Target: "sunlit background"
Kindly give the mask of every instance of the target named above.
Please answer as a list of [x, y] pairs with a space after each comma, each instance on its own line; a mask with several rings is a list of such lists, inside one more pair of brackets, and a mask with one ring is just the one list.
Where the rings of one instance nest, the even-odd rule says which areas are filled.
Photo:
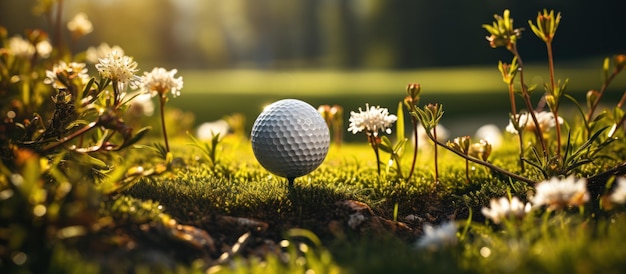
[[[506, 124], [508, 110], [506, 88], [501, 82], [496, 66], [499, 59], [510, 63], [511, 56], [505, 49], [491, 49], [485, 39], [487, 33], [480, 25], [492, 23], [494, 14], [510, 9], [517, 26], [526, 28], [519, 46], [521, 54], [529, 67], [531, 81], [541, 87], [546, 75], [542, 63], [546, 60], [545, 45], [528, 30], [527, 20], [534, 19], [539, 11], [545, 8], [560, 11], [563, 17], [554, 45], [557, 77], [570, 78], [570, 92], [580, 99], [588, 89], [599, 88], [601, 63], [604, 57], [626, 52], [626, 22], [621, 1], [512, 1], [494, 0], [472, 1], [391, 0], [65, 0], [62, 15], [65, 23], [80, 11], [86, 13], [95, 30], [72, 45], [73, 52], [79, 52], [103, 42], [122, 47], [127, 55], [134, 57], [143, 72], [158, 66], [179, 70], [185, 81], [183, 95], [170, 103], [195, 112], [198, 122], [215, 119], [230, 113], [241, 112], [247, 115], [249, 125], [264, 104], [280, 98], [294, 97], [306, 100], [315, 106], [322, 104], [341, 104], [348, 113], [367, 103], [393, 108], [404, 97], [406, 84], [413, 82], [421, 83], [424, 88], [422, 103], [437, 102], [444, 104], [447, 113], [442, 123], [467, 125], [454, 117], [477, 116], [480, 123], [490, 122]], [[50, 30], [50, 22], [33, 8], [42, 0], [1, 0], [0, 5], [0, 24], [6, 27], [11, 35], [23, 33], [24, 29], [35, 28]], [[622, 92], [626, 83], [622, 78], [613, 88]]]

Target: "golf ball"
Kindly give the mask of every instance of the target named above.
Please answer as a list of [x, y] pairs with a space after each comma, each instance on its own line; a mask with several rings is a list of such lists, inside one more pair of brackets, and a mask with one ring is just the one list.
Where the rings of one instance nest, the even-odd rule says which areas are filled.
[[309, 173], [316, 169], [323, 161], [327, 154], [330, 142], [330, 136], [328, 126], [318, 111], [309, 104], [300, 100], [292, 99], [284, 99], [273, 103], [265, 108], [254, 123], [251, 134], [252, 148], [255, 156], [260, 164], [271, 173], [287, 178], [291, 180]]

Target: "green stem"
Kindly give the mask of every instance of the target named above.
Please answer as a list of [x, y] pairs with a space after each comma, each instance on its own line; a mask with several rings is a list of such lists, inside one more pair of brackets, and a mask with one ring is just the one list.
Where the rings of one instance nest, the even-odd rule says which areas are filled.
[[414, 146], [412, 162], [410, 171], [407, 177], [407, 181], [409, 181], [412, 176], [413, 175], [416, 163], [416, 159], [418, 151], [418, 136], [417, 119], [414, 117], [412, 117], [413, 130], [414, 138]]
[[435, 184], [438, 184], [439, 180], [438, 163], [438, 149], [437, 145], [438, 143], [437, 138], [436, 127], [437, 126], [433, 127], [434, 147], [434, 151], [435, 177]]
[[463, 158], [475, 163], [485, 166], [493, 170], [504, 174], [508, 176], [517, 180], [525, 182], [532, 185], [536, 184], [536, 182], [530, 179], [516, 174], [496, 166], [488, 162], [480, 160], [480, 159], [472, 157], [452, 148], [441, 142], [437, 141], [434, 137], [429, 135], [429, 138], [435, 143], [435, 147], [438, 145], [443, 147], [448, 150]]
[[542, 130], [539, 125], [538, 121], [534, 112], [531, 100], [526, 86], [524, 80], [524, 67], [522, 59], [517, 50], [515, 44], [509, 49], [517, 58], [519, 65], [520, 84], [523, 98], [529, 113], [536, 127], [534, 127], [536, 136], [541, 145], [544, 157], [548, 156], [546, 145]]
[[[552, 47], [552, 43], [549, 39], [546, 43], [548, 58], [550, 78], [550, 82], [551, 92], [553, 96], [556, 89], [554, 71], [554, 65]], [[561, 152], [561, 132], [558, 117], [558, 110], [559, 106], [560, 98], [555, 98], [557, 105], [550, 107], [552, 108], [556, 126], [556, 131], [557, 147], [556, 156], [560, 158]]]
[[465, 162], [466, 179], [466, 183], [468, 183], [468, 185], [470, 181], [469, 168], [469, 160], [466, 159]]
[[376, 139], [378, 137], [373, 136], [373, 134], [369, 134], [368, 132], [368, 140], [370, 144], [374, 151], [376, 159], [377, 172], [380, 177], [381, 170], [380, 167], [380, 159], [377, 142]]
[[164, 112], [164, 107], [166, 99], [165, 97], [161, 96], [160, 99], [160, 112], [162, 128], [166, 150], [168, 153], [170, 152], [167, 134], [166, 129], [165, 117]]
[[611, 74], [602, 85], [598, 94], [598, 96], [591, 106], [591, 107], [587, 113], [587, 121], [591, 121], [591, 117], [600, 103], [600, 99], [613, 80], [617, 74], [619, 74], [621, 70], [615, 69]]

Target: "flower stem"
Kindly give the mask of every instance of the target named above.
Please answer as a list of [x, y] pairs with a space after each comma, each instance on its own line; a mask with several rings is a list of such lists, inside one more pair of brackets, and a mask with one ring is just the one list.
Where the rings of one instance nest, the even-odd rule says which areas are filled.
[[[550, 82], [551, 92], [553, 95], [556, 89], [554, 71], [554, 65], [552, 47], [552, 43], [549, 39], [546, 43], [548, 58], [550, 78]], [[556, 133], [557, 145], [556, 156], [560, 158], [561, 152], [561, 133], [559, 121], [558, 111], [559, 105], [558, 107], [559, 98], [555, 98], [557, 102], [555, 106], [551, 106], [551, 107], [555, 121], [556, 127]]]
[[370, 144], [374, 151], [376, 159], [377, 172], [380, 177], [381, 170], [380, 167], [380, 157], [376, 137], [371, 134], [368, 134], [368, 140]]
[[435, 184], [438, 184], [439, 180], [438, 163], [438, 147], [436, 127], [433, 127], [433, 131], [434, 143], [434, 151], [435, 177]]
[[546, 145], [542, 130], [539, 125], [538, 121], [534, 112], [531, 100], [526, 86], [524, 80], [524, 75], [523, 62], [516, 48], [515, 44], [509, 49], [517, 58], [519, 65], [519, 71], [522, 96], [533, 121], [535, 126], [534, 128], [537, 139], [541, 145], [544, 157], [548, 156]]
[[620, 70], [616, 69], [615, 69], [609, 77], [604, 81], [603, 85], [602, 85], [597, 97], [592, 104], [587, 114], [587, 121], [590, 121], [599, 103], [602, 96], [608, 87], [615, 77], [619, 74]]
[[525, 182], [531, 185], [538, 183], [530, 179], [506, 170], [492, 164], [488, 162], [472, 157], [452, 148], [441, 142], [440, 142], [433, 138], [435, 136], [429, 137], [435, 144], [435, 148], [438, 144], [439, 145], [463, 158], [475, 163], [485, 166], [493, 170], [504, 174], [508, 176], [517, 180]]
[[[512, 121], [515, 125], [519, 125], [519, 119], [520, 119], [517, 114], [516, 107], [514, 90], [514, 86], [512, 82], [512, 80], [508, 85], [510, 104], [511, 102], [512, 117], [513, 121]], [[524, 148], [522, 134], [522, 133], [521, 129], [518, 133], [519, 139], [519, 163], [521, 171], [524, 172], [525, 166], [524, 168], [524, 163], [523, 159], [524, 155]]]
[[160, 99], [160, 110], [162, 129], [165, 144], [166, 152], [170, 152], [168, 140], [167, 136], [165, 118], [164, 111], [164, 107], [166, 99], [166, 97], [161, 96]]
[[418, 151], [418, 130], [417, 119], [414, 117], [412, 117], [413, 130], [414, 138], [414, 146], [412, 162], [410, 171], [407, 177], [407, 181], [409, 181], [412, 176], [413, 175], [416, 163], [416, 159]]

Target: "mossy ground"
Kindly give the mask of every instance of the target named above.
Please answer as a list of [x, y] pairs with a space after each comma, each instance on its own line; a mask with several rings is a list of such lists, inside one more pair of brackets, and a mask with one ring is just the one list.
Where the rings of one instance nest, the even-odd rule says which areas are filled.
[[[248, 140], [231, 136], [222, 141], [218, 165], [212, 165], [185, 138], [174, 142], [173, 150], [178, 166], [171, 172], [160, 176], [144, 178], [125, 191], [106, 200], [102, 211], [117, 223], [113, 231], [102, 230], [98, 235], [89, 236], [99, 244], [83, 242], [78, 249], [56, 250], [51, 270], [135, 272], [284, 273], [357, 273], [398, 273], [420, 271], [444, 273], [592, 273], [617, 273], [626, 267], [626, 252], [622, 245], [626, 238], [626, 219], [621, 208], [598, 210], [598, 195], [584, 208], [555, 212], [537, 211], [518, 223], [503, 225], [491, 225], [480, 213], [481, 207], [488, 205], [490, 198], [512, 195], [525, 199], [533, 186], [496, 174], [481, 166], [471, 165], [470, 182], [465, 181], [465, 160], [440, 148], [439, 160], [440, 182], [434, 183], [432, 148], [420, 149], [416, 173], [410, 181], [398, 179], [394, 170], [385, 171], [379, 176], [376, 172], [373, 152], [366, 143], [333, 145], [325, 162], [315, 172], [295, 180], [294, 188], [289, 188], [286, 180], [268, 173], [255, 160]], [[423, 224], [438, 224], [448, 220], [457, 221], [459, 228], [459, 243], [434, 251], [415, 248], [415, 242], [423, 233]], [[509, 170], [518, 170], [514, 141], [493, 152], [491, 161]], [[360, 224], [350, 224], [351, 215], [360, 210], [366, 217]], [[168, 220], [174, 220], [178, 228], [168, 230]], [[410, 157], [404, 156], [403, 165], [408, 168]], [[205, 244], [206, 234], [213, 242], [209, 245]], [[80, 257], [88, 259], [80, 263], [75, 262]]]

